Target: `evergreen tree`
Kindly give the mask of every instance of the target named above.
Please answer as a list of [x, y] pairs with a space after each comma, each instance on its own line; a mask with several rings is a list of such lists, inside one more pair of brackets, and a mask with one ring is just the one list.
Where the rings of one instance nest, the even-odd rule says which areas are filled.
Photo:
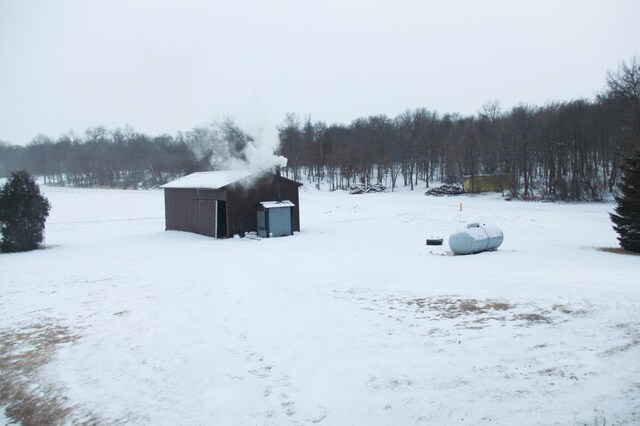
[[617, 204], [615, 209], [615, 214], [610, 215], [614, 224], [613, 228], [619, 235], [618, 239], [622, 247], [627, 250], [636, 252], [640, 252], [640, 151], [637, 151], [634, 157], [628, 158], [625, 164], [622, 168], [623, 174], [619, 185], [620, 195], [615, 197]]
[[34, 179], [25, 171], [14, 171], [0, 191], [0, 233], [1, 237], [0, 246], [0, 251], [7, 252], [14, 252], [34, 250], [44, 238], [45, 222], [50, 210], [50, 203], [40, 192], [39, 188]]

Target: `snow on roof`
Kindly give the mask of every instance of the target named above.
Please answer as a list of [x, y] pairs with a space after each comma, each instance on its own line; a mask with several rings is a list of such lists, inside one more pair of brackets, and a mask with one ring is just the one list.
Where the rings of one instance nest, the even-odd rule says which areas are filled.
[[173, 181], [161, 186], [161, 188], [194, 188], [217, 189], [246, 178], [257, 173], [255, 171], [247, 170], [231, 170], [227, 171], [196, 172]]
[[273, 208], [288, 207], [292, 207], [296, 206], [292, 202], [288, 200], [283, 200], [285, 201], [269, 201], [261, 202], [260, 204], [266, 209]]

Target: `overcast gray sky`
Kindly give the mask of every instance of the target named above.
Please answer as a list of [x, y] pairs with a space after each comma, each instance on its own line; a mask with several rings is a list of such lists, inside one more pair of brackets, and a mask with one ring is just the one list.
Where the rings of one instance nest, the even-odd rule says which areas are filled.
[[615, 70], [620, 62], [640, 55], [640, 0], [576, 1], [384, 1], [364, 0], [316, 1], [290, 0], [253, 1], [65, 0], [0, 0], [0, 140], [24, 145], [40, 132], [55, 138], [70, 130], [82, 133], [88, 126], [103, 125], [112, 128], [128, 125], [151, 135], [174, 133], [229, 116], [244, 124], [255, 122], [278, 124], [289, 111], [331, 123], [347, 123], [358, 117], [384, 113], [393, 117], [408, 109], [423, 107], [441, 112], [476, 113], [486, 101], [499, 100], [504, 110], [522, 102], [539, 105], [552, 101], [591, 97], [605, 86], [606, 70]]

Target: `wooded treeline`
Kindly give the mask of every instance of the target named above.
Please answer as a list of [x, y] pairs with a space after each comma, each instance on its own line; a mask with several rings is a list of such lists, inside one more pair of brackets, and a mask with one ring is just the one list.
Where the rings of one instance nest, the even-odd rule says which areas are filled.
[[[538, 106], [521, 104], [503, 112], [497, 102], [488, 102], [476, 116], [443, 113], [426, 109], [408, 111], [396, 117], [382, 115], [359, 118], [348, 124], [328, 124], [291, 113], [279, 124], [280, 154], [289, 159], [284, 173], [294, 180], [329, 183], [331, 189], [346, 188], [355, 183], [382, 183], [391, 188], [400, 186], [427, 187], [433, 182], [459, 183], [464, 175], [502, 174], [510, 176], [510, 194], [515, 196], [570, 200], [599, 200], [614, 190], [619, 178], [619, 166], [625, 158], [640, 147], [640, 63], [635, 57], [607, 74], [606, 88], [592, 100], [581, 99]], [[206, 126], [199, 126], [175, 136], [150, 137], [127, 128], [110, 131], [102, 127], [89, 128], [83, 136], [68, 134], [54, 140], [40, 134], [26, 147], [0, 145], [0, 175], [6, 175], [13, 169], [24, 168], [50, 182], [82, 186], [152, 187], [193, 171], [221, 169], [231, 158], [243, 159], [243, 150], [252, 138], [231, 120]]]
[[30, 144], [25, 147], [0, 144], [0, 176], [9, 174], [12, 170], [27, 169], [32, 175], [41, 176], [46, 184], [61, 184], [86, 187], [151, 188], [196, 171], [209, 170], [220, 160], [227, 161], [230, 156], [242, 157], [242, 150], [249, 138], [230, 120], [214, 126], [201, 126], [175, 136], [165, 135], [153, 137], [135, 131], [131, 128], [109, 130], [102, 126], [88, 128], [82, 136], [72, 133], [66, 134], [55, 140], [43, 135], [37, 135]]
[[619, 165], [640, 146], [640, 64], [635, 58], [608, 75], [606, 89], [593, 100], [576, 100], [539, 106], [522, 104], [502, 112], [497, 102], [487, 103], [476, 116], [466, 117], [422, 109], [406, 112], [395, 118], [380, 115], [355, 120], [349, 125], [332, 125], [288, 115], [280, 127], [282, 153], [288, 160], [288, 169], [293, 179], [301, 180], [303, 171], [314, 181], [328, 180], [332, 188], [344, 188], [355, 182], [373, 183], [382, 182], [392, 188], [400, 185], [428, 187], [431, 182], [459, 183], [465, 175], [471, 176], [500, 174], [510, 176], [510, 193], [514, 196], [569, 200], [601, 200], [608, 193], [614, 191], [619, 179]]

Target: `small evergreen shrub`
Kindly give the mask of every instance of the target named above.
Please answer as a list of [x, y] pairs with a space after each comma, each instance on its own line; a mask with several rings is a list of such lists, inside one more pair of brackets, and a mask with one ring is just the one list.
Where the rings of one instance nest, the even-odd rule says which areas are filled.
[[36, 249], [44, 238], [45, 222], [50, 210], [50, 205], [48, 201], [41, 193], [35, 180], [25, 171], [14, 171], [0, 191], [0, 252], [18, 252]]

